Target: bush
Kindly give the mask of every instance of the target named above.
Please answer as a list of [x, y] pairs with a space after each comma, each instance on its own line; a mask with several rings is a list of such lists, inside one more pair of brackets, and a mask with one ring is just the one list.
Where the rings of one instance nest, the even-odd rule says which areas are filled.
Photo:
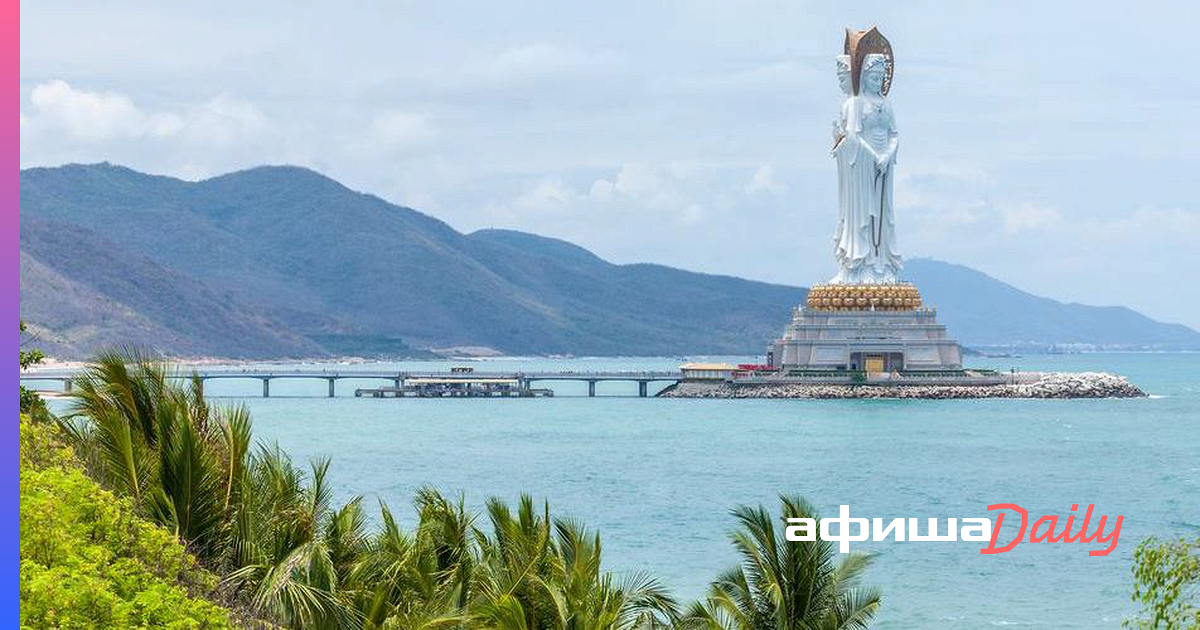
[[1143, 540], [1135, 550], [1133, 571], [1135, 581], [1133, 600], [1142, 604], [1142, 616], [1126, 623], [1127, 627], [1145, 628], [1188, 629], [1200, 628], [1200, 538], [1192, 540], [1161, 541], [1152, 537]]
[[196, 566], [195, 560], [178, 544], [172, 534], [135, 516], [130, 504], [101, 489], [74, 466], [71, 450], [63, 446], [53, 426], [21, 417], [21, 470], [20, 474], [21, 556], [20, 614], [22, 627], [98, 628], [105, 627], [230, 628], [228, 611], [188, 592], [209, 593], [217, 586], [215, 577]]

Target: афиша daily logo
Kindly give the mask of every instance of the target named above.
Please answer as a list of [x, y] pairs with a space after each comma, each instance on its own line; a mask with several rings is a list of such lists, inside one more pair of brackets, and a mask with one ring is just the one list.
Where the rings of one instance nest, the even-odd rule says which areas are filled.
[[[819, 533], [821, 540], [839, 543], [840, 553], [848, 553], [851, 542], [861, 542], [869, 539], [875, 542], [887, 540], [921, 542], [972, 541], [987, 542], [988, 546], [979, 551], [983, 554], [1007, 553], [1025, 540], [1025, 533], [1029, 530], [1028, 543], [1108, 543], [1107, 548], [1088, 550], [1090, 556], [1107, 556], [1117, 545], [1124, 515], [1116, 516], [1111, 533], [1103, 535], [1108, 516], [1101, 515], [1093, 533], [1087, 534], [1095, 505], [1088, 504], [1078, 531], [1073, 531], [1078, 504], [1072, 505], [1062, 530], [1058, 531], [1059, 515], [1042, 516], [1030, 525], [1028, 511], [1015, 503], [999, 503], [986, 506], [987, 511], [998, 511], [994, 527], [989, 518], [947, 518], [944, 529], [939, 527], [939, 518], [928, 517], [926, 529], [921, 533], [919, 518], [894, 518], [885, 525], [883, 518], [850, 518], [848, 505], [841, 505], [837, 518], [788, 518], [784, 537], [790, 541], [814, 541]], [[1021, 516], [1019, 531], [1008, 543], [998, 547], [997, 542], [1005, 517], [1005, 510], [1010, 510]]]

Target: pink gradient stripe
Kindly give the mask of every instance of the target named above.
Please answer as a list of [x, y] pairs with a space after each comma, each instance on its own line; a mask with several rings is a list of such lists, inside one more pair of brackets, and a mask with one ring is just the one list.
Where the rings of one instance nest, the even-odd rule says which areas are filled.
[[[4, 166], [0, 170], [0, 219], [4, 245], [0, 248], [8, 269], [3, 278], [3, 309], [7, 323], [2, 324], [8, 331], [9, 349], [2, 352], [16, 368], [15, 357], [20, 349], [18, 331], [20, 294], [19, 277], [20, 132], [20, 3], [16, 0], [0, 0], [3, 8], [0, 16], [3, 32], [0, 42], [5, 51], [0, 60], [6, 80], [14, 91], [10, 101], [0, 105], [0, 119], [7, 119], [10, 123], [1, 126], [0, 153]], [[0, 622], [5, 627], [17, 627], [19, 623], [19, 439], [16, 413], [19, 406], [19, 371], [7, 385], [0, 385], [3, 398], [0, 406], [5, 412], [5, 421], [11, 423], [6, 436], [0, 440], [3, 445], [2, 465], [4, 518], [2, 522], [3, 556], [0, 562], [3, 566], [5, 601], [3, 618], [9, 618], [9, 622]]]

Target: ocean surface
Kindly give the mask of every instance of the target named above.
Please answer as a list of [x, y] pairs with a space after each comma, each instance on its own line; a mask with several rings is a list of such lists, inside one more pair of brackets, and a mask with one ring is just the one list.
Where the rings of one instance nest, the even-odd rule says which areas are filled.
[[[355, 495], [387, 502], [412, 527], [411, 496], [422, 485], [461, 494], [477, 509], [492, 495], [514, 500], [523, 492], [549, 501], [554, 514], [578, 517], [602, 533], [606, 566], [615, 571], [649, 571], [685, 602], [703, 595], [710, 580], [736, 560], [726, 534], [735, 524], [728, 511], [739, 504], [763, 504], [776, 512], [779, 493], [803, 495], [830, 517], [845, 503], [854, 518], [991, 517], [987, 504], [1015, 502], [1029, 511], [1030, 521], [1047, 514], [1066, 516], [1072, 504], [1095, 504], [1091, 531], [1100, 515], [1124, 516], [1118, 547], [1108, 556], [1089, 556], [1087, 551], [1107, 545], [1022, 543], [1006, 554], [982, 555], [976, 542], [863, 542], [851, 546], [875, 554], [864, 581], [884, 592], [878, 628], [977, 628], [1003, 626], [1042, 628], [1116, 628], [1137, 609], [1130, 601], [1132, 551], [1143, 536], [1200, 536], [1200, 354], [1099, 353], [968, 360], [970, 366], [1028, 370], [1108, 371], [1126, 375], [1152, 396], [1134, 400], [1070, 400], [854, 401], [641, 399], [632, 383], [598, 384], [598, 398], [587, 398], [584, 384], [553, 384], [557, 396], [545, 399], [355, 399], [352, 389], [380, 383], [339, 381], [337, 399], [325, 398], [325, 381], [273, 381], [271, 398], [263, 399], [258, 381], [212, 381], [207, 393], [250, 406], [258, 441], [280, 443], [300, 464], [320, 455], [332, 458], [330, 475], [339, 503]], [[538, 360], [534, 359], [303, 366], [310, 369], [435, 369], [467, 364], [482, 370], [539, 370], [675, 369], [678, 358]], [[1012, 538], [1010, 513], [999, 540]]]

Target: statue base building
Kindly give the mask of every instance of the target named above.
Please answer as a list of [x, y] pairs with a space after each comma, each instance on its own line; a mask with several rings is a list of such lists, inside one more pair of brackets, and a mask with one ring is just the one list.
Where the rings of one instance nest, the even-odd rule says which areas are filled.
[[895, 70], [891, 43], [874, 27], [865, 31], [846, 30], [842, 53], [836, 60], [837, 75], [844, 98], [838, 117], [833, 121], [834, 144], [830, 154], [836, 159], [838, 174], [838, 221], [833, 250], [840, 270], [829, 283], [811, 287], [804, 305], [795, 309], [782, 337], [768, 349], [768, 365], [795, 377], [823, 376], [825, 372], [907, 373], [962, 372], [961, 347], [936, 320], [936, 310], [924, 307], [918, 289], [910, 283], [898, 282], [902, 259], [896, 248], [893, 201], [898, 132], [888, 95]]
[[961, 348], [958, 342], [948, 337], [946, 327], [936, 321], [936, 309], [923, 307], [917, 287], [907, 283], [891, 284], [828, 284], [811, 287], [804, 305], [793, 309], [793, 320], [788, 324], [782, 337], [773, 343], [767, 352], [768, 364], [782, 370], [848, 371], [873, 373], [962, 370]]

